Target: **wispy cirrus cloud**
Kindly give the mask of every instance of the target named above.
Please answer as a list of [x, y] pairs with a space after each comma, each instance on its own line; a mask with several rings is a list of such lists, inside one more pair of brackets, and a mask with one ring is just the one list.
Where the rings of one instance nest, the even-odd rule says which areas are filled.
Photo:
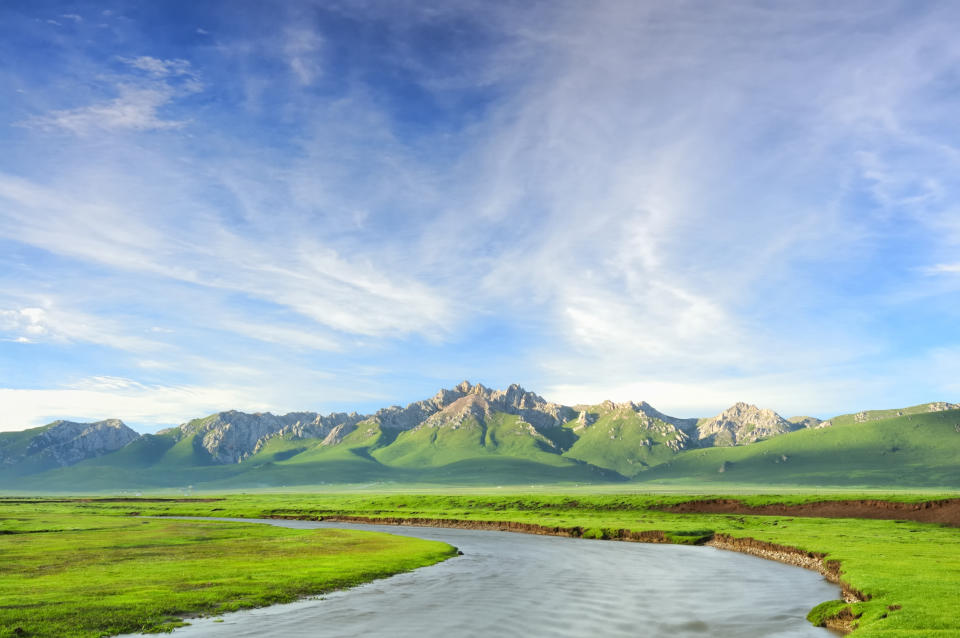
[[[119, 43], [100, 52], [75, 44], [68, 57], [95, 91], [32, 103], [40, 114], [13, 132], [24, 137], [0, 166], [0, 240], [64, 260], [28, 285], [45, 287], [55, 306], [98, 316], [129, 304], [136, 333], [168, 344], [172, 352], [139, 357], [145, 377], [197, 369], [196, 386], [211, 386], [218, 358], [237, 367], [232, 383], [290, 398], [281, 386], [315, 368], [316, 389], [332, 388], [333, 377], [388, 396], [400, 376], [420, 379], [421, 391], [392, 400], [420, 399], [459, 368], [455, 376], [557, 389], [563, 400], [587, 400], [606, 386], [614, 397], [656, 400], [661, 392], [675, 409], [714, 410], [741, 398], [788, 402], [791, 384], [824, 410], [845, 409], [842, 395], [885, 398], [898, 366], [954, 339], [944, 332], [914, 330], [957, 312], [951, 276], [960, 244], [958, 154], [960, 135], [953, 123], [958, 47], [950, 27], [958, 17], [953, 7], [863, 3], [771, 7], [750, 1], [700, 7], [652, 4], [491, 6], [467, 2], [410, 6], [316, 3], [218, 21], [216, 11], [191, 17], [174, 43], [163, 28], [106, 16]], [[29, 338], [30, 318], [18, 315], [10, 339]], [[31, 144], [55, 170], [28, 169]], [[7, 309], [41, 307], [22, 294]], [[859, 375], [869, 379], [858, 390], [839, 382]], [[60, 282], [67, 267], [90, 275]], [[917, 379], [908, 385], [916, 396], [928, 391]], [[320, 392], [297, 384], [306, 401]], [[208, 363], [190, 362], [184, 352], [198, 353]], [[116, 291], [108, 304], [94, 289]], [[356, 370], [379, 370], [379, 383]]]
[[119, 58], [120, 62], [140, 72], [145, 73], [147, 77], [114, 76], [111, 89], [117, 94], [115, 98], [75, 108], [56, 110], [24, 120], [19, 125], [50, 131], [60, 129], [79, 135], [87, 135], [99, 131], [143, 131], [181, 129], [187, 124], [186, 120], [169, 119], [162, 114], [163, 109], [178, 99], [201, 91], [203, 86], [194, 73], [189, 62], [181, 59], [162, 60], [147, 55], [133, 58]]
[[960, 263], [942, 263], [930, 267], [927, 271], [933, 274], [945, 274], [960, 273]]
[[121, 350], [132, 352], [144, 352], [155, 351], [165, 346], [160, 342], [130, 333], [120, 322], [104, 317], [75, 310], [58, 307], [47, 301], [46, 307], [20, 307], [9, 309], [0, 309], [0, 335], [6, 335], [7, 339], [22, 343], [69, 343], [74, 342], [98, 344]]

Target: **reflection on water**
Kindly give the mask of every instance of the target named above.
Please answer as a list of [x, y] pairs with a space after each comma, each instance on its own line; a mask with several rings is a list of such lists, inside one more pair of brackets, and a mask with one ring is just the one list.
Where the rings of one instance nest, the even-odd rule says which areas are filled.
[[465, 554], [440, 564], [311, 600], [224, 615], [221, 622], [201, 618], [174, 632], [174, 637], [328, 637], [379, 636], [429, 638], [479, 636], [625, 636], [651, 638], [830, 637], [830, 631], [808, 625], [804, 615], [817, 603], [839, 597], [839, 589], [814, 572], [740, 554], [701, 547], [610, 542], [485, 531], [270, 520], [270, 524], [299, 528], [341, 527], [374, 530], [445, 541], [460, 548]]

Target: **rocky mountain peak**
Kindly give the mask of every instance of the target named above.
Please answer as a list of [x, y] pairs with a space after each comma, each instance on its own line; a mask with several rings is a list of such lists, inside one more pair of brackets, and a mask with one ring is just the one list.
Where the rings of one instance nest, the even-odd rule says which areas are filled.
[[73, 465], [83, 460], [118, 450], [139, 437], [139, 434], [127, 426], [120, 419], [109, 419], [90, 423], [83, 423], [61, 420], [55, 421], [44, 428], [36, 436], [31, 439], [25, 450], [24, 456], [37, 455], [59, 466]]
[[754, 442], [767, 437], [785, 433], [803, 426], [791, 423], [770, 409], [762, 409], [754, 405], [743, 402], [738, 402], [715, 417], [700, 420], [697, 424], [697, 436], [701, 445], [730, 446]]
[[180, 425], [180, 436], [195, 434], [198, 438], [196, 443], [206, 451], [214, 462], [219, 464], [238, 463], [260, 450], [272, 437], [285, 436], [298, 439], [313, 438], [325, 439], [335, 428], [341, 426], [340, 431], [352, 428], [366, 417], [356, 413], [334, 413], [325, 416], [312, 412], [293, 412], [283, 415], [275, 415], [269, 412], [261, 413], [246, 413], [235, 410], [229, 410]]
[[375, 416], [382, 426], [398, 429], [411, 429], [421, 424], [435, 427], [447, 424], [457, 425], [469, 414], [482, 421], [493, 412], [502, 412], [520, 416], [535, 428], [559, 426], [577, 414], [572, 409], [548, 402], [537, 394], [526, 391], [521, 385], [513, 384], [504, 390], [495, 390], [480, 384], [473, 385], [467, 380], [448, 390], [441, 390], [431, 400], [412, 403], [404, 408], [396, 406], [379, 411]]

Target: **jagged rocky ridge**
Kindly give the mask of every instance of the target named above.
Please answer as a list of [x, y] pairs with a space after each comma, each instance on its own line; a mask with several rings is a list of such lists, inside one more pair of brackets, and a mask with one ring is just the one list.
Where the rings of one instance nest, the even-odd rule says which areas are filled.
[[698, 443], [702, 446], [729, 446], [746, 444], [802, 428], [800, 424], [791, 423], [770, 409], [761, 409], [756, 406], [739, 402], [716, 417], [699, 420], [696, 426]]
[[191, 435], [196, 435], [196, 444], [210, 455], [213, 462], [221, 464], [240, 462], [256, 453], [273, 437], [286, 436], [295, 439], [308, 439], [335, 440], [337, 434], [348, 428], [353, 427], [365, 417], [356, 413], [335, 413], [325, 416], [311, 412], [295, 412], [280, 416], [269, 413], [258, 413], [250, 414], [233, 410], [218, 413], [202, 419], [196, 419], [178, 427], [162, 431], [157, 434], [173, 434], [178, 440]]
[[59, 420], [42, 427], [15, 433], [16, 439], [8, 442], [0, 441], [0, 465], [10, 466], [26, 462], [32, 462], [40, 466], [66, 467], [75, 464], [83, 460], [106, 454], [122, 448], [140, 436], [117, 418], [90, 423], [82, 423]]
[[[683, 419], [664, 414], [645, 402], [566, 406], [551, 402], [514, 384], [502, 391], [464, 381], [451, 389], [440, 390], [434, 397], [407, 405], [386, 407], [371, 415], [340, 413], [322, 415], [312, 412], [294, 412], [283, 415], [223, 411], [140, 439], [160, 438], [187, 445], [213, 465], [239, 464], [259, 454], [273, 439], [283, 439], [283, 445], [302, 441], [297, 450], [335, 447], [360, 428], [362, 436], [384, 433], [379, 446], [388, 446], [405, 432], [447, 432], [469, 427], [484, 432], [488, 424], [502, 423], [503, 415], [512, 415], [511, 436], [528, 439], [539, 449], [580, 462], [613, 469], [629, 477], [682, 451], [697, 448], [745, 445], [800, 429], [829, 427], [831, 422], [808, 417], [785, 419], [771, 410], [740, 402], [715, 417]], [[22, 462], [25, 458], [42, 459], [46, 466], [61, 467], [118, 450], [139, 438], [137, 434], [117, 419], [88, 424], [60, 421], [28, 432], [0, 434], [0, 468]], [[941, 411], [960, 407], [942, 402], [909, 408], [916, 411]], [[866, 412], [834, 418], [862, 422], [883, 416]], [[438, 441], [433, 436], [419, 441]]]

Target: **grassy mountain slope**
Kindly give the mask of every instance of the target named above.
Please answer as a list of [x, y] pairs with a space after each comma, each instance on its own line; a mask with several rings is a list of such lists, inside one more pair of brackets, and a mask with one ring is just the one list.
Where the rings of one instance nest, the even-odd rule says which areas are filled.
[[462, 483], [522, 483], [552, 481], [576, 481], [623, 480], [619, 475], [561, 456], [561, 451], [550, 437], [542, 435], [516, 415], [494, 412], [484, 418], [468, 417], [456, 425], [426, 426], [400, 433], [392, 443], [373, 452], [372, 457], [388, 466], [416, 472], [420, 480]]
[[492, 456], [508, 456], [554, 466], [569, 466], [573, 464], [562, 458], [552, 442], [539, 434], [518, 416], [497, 412], [484, 419], [470, 417], [455, 425], [443, 425], [435, 427], [424, 426], [400, 433], [392, 444], [374, 452], [373, 456], [382, 463], [398, 467], [435, 467], [474, 458], [482, 458]]
[[870, 410], [833, 417], [828, 421], [834, 425], [844, 425], [889, 419], [904, 416], [911, 416], [946, 411], [960, 407], [954, 404], [942, 402], [933, 402], [898, 409]]
[[588, 424], [574, 419], [563, 426], [577, 435], [577, 439], [563, 455], [568, 458], [576, 459], [599, 467], [615, 471], [626, 477], [633, 477], [652, 466], [668, 461], [675, 456], [681, 444], [687, 437], [674, 426], [656, 418], [652, 418], [623, 404], [587, 406], [581, 411], [597, 420]]
[[953, 487], [960, 486], [960, 409], [858, 423], [849, 423], [818, 429], [801, 430], [749, 445], [730, 448], [713, 448], [688, 451], [636, 477], [642, 481], [726, 483], [794, 484], [799, 485]]
[[[154, 435], [145, 435], [117, 450], [64, 467], [41, 466], [44, 457], [23, 456], [30, 440], [50, 426], [0, 435], [0, 458], [16, 458], [16, 462], [0, 463], [0, 488], [22, 490], [117, 490], [191, 486], [221, 489], [374, 482], [510, 485], [552, 482], [586, 483], [632, 480], [649, 484], [694, 483], [960, 488], [960, 409], [945, 403], [844, 415], [823, 423], [809, 417], [795, 417], [789, 424], [803, 429], [750, 442], [750, 414], [779, 426], [786, 422], [774, 413], [741, 403], [713, 419], [718, 433], [734, 431], [740, 444], [727, 447], [706, 447], [696, 419], [678, 419], [659, 413], [646, 403], [611, 403], [561, 409], [519, 389], [514, 396], [484, 389], [469, 393], [448, 391], [403, 428], [377, 414], [357, 423], [356, 419], [309, 432], [288, 428], [244, 439], [248, 446], [240, 463], [214, 458], [203, 438], [215, 414]], [[244, 435], [245, 421], [274, 419], [272, 415], [229, 414], [235, 419], [229, 434]], [[539, 410], [528, 408], [532, 404], [550, 408]]]
[[0, 433], [0, 481], [11, 480], [18, 476], [28, 475], [42, 472], [57, 467], [50, 459], [35, 455], [27, 455], [27, 451], [32, 440], [38, 435], [51, 429], [55, 425], [52, 423], [47, 425], [20, 431]]

